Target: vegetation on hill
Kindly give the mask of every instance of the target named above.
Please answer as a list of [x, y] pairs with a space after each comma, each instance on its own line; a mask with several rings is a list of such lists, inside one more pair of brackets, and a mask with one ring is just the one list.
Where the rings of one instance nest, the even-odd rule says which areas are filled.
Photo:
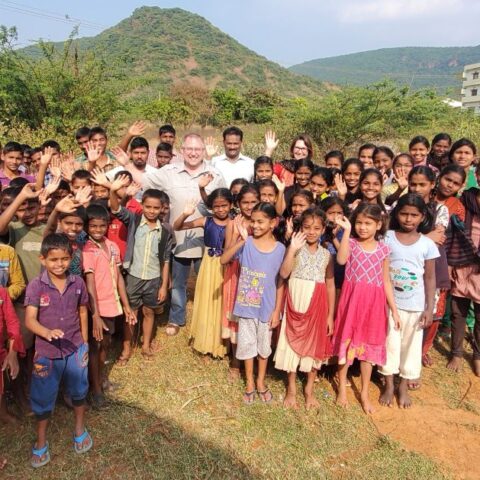
[[400, 83], [408, 85], [415, 89], [427, 87], [434, 87], [443, 92], [449, 89], [458, 94], [461, 86], [461, 76], [464, 65], [480, 62], [480, 45], [472, 47], [420, 47], [388, 48], [313, 60], [289, 67], [291, 71], [310, 76], [319, 80], [331, 82], [338, 84], [364, 85], [379, 81], [387, 77]]
[[[142, 7], [135, 10], [131, 16], [94, 37], [82, 38], [76, 41], [80, 52], [90, 51], [107, 63], [111, 72], [119, 79], [122, 90], [132, 96], [142, 99], [151, 99], [174, 85], [187, 84], [209, 89], [220, 88], [234, 88], [245, 91], [250, 87], [275, 89], [279, 94], [289, 96], [318, 94], [327, 90], [320, 82], [298, 75], [259, 55], [245, 47], [200, 16], [178, 8], [164, 9], [157, 7]], [[31, 47], [24, 50], [27, 54], [34, 55], [39, 52], [37, 48]], [[55, 45], [62, 47], [61, 43]]]

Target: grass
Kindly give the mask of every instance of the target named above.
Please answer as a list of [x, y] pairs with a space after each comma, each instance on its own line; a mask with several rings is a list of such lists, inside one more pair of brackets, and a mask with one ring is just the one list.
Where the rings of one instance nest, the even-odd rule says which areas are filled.
[[158, 330], [155, 346], [157, 352], [154, 362], [143, 362], [138, 350], [125, 369], [112, 368], [110, 379], [122, 386], [110, 396], [108, 407], [100, 412], [88, 411], [87, 422], [95, 443], [92, 451], [81, 457], [74, 454], [72, 446], [72, 415], [63, 405], [58, 406], [49, 430], [52, 460], [49, 465], [34, 473], [29, 465], [29, 450], [34, 440], [34, 420], [28, 419], [10, 432], [0, 431], [0, 456], [6, 456], [8, 463], [1, 473], [0, 478], [69, 479], [83, 478], [134, 479], [380, 479], [395, 478], [436, 479], [447, 478], [445, 472], [430, 459], [418, 454], [405, 451], [401, 445], [378, 433], [375, 427], [355, 404], [347, 412], [334, 406], [334, 393], [329, 382], [323, 377], [314, 391], [322, 406], [317, 412], [287, 411], [280, 407], [284, 390], [283, 376], [272, 370], [268, 381], [277, 401], [270, 405], [243, 406], [241, 399], [244, 384], [240, 381], [235, 384], [227, 384], [228, 361], [199, 356], [187, 347], [187, 330], [183, 329], [176, 338], [167, 338], [162, 330]]

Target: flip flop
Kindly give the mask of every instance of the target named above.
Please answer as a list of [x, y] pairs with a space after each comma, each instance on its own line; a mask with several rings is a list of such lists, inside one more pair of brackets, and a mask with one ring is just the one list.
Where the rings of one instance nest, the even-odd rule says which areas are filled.
[[259, 396], [262, 403], [268, 404], [272, 402], [273, 398], [273, 395], [269, 388], [267, 386], [266, 390], [265, 390], [261, 392], [259, 391], [257, 392]]
[[[39, 468], [49, 463], [50, 461], [49, 445], [48, 441], [44, 447], [40, 449], [36, 449], [34, 446], [32, 449], [32, 453], [31, 466], [34, 468]], [[38, 459], [40, 459], [44, 456], [44, 460], [40, 460], [40, 462], [35, 462], [32, 456], [40, 458]]]
[[243, 399], [243, 403], [246, 405], [251, 405], [254, 403], [255, 399], [255, 395], [256, 393], [254, 389], [253, 391], [249, 392], [244, 392]]
[[[74, 449], [77, 454], [81, 454], [85, 453], [89, 451], [93, 445], [93, 440], [92, 438], [86, 429], [85, 429], [83, 433], [79, 436], [78, 437], [74, 435]], [[88, 439], [88, 443], [84, 446], [84, 442], [87, 438]], [[80, 447], [76, 446], [80, 444]]]

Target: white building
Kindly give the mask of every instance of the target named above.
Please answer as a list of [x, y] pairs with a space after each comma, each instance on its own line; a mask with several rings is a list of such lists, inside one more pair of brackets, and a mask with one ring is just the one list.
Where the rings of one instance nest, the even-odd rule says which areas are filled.
[[475, 64], [471, 64], [464, 67], [462, 88], [461, 92], [462, 98], [462, 108], [467, 109], [473, 109], [476, 113], [480, 114], [480, 62]]

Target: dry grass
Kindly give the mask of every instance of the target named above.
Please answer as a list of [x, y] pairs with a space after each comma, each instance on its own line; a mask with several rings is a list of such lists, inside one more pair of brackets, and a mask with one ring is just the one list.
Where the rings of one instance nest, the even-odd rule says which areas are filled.
[[346, 411], [334, 406], [334, 393], [329, 382], [322, 378], [315, 391], [322, 406], [318, 412], [286, 411], [280, 406], [284, 388], [283, 377], [274, 372], [267, 379], [277, 401], [268, 406], [257, 403], [249, 407], [242, 404], [243, 383], [230, 384], [226, 382], [228, 362], [201, 357], [187, 347], [187, 332], [184, 328], [176, 338], [167, 338], [162, 329], [158, 330], [155, 346], [157, 353], [154, 362], [144, 363], [138, 350], [125, 369], [113, 367], [110, 378], [122, 387], [110, 396], [109, 406], [102, 412], [88, 412], [88, 425], [95, 442], [93, 450], [81, 458], [73, 452], [71, 436], [73, 416], [59, 404], [49, 431], [52, 459], [50, 464], [34, 474], [28, 464], [29, 450], [34, 439], [34, 421], [26, 420], [15, 430], [8, 433], [2, 430], [0, 438], [0, 450], [8, 462], [0, 478], [73, 479], [77, 478], [170, 479], [370, 479], [395, 478], [435, 479], [446, 478], [445, 473], [430, 459], [404, 450], [400, 445], [379, 434], [357, 405]]

